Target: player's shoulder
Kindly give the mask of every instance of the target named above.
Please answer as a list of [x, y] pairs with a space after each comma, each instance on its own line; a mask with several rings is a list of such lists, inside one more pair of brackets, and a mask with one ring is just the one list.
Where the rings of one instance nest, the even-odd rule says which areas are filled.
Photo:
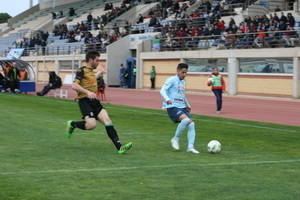
[[177, 76], [172, 76], [170, 77], [165, 81], [169, 82], [173, 82], [177, 80]]

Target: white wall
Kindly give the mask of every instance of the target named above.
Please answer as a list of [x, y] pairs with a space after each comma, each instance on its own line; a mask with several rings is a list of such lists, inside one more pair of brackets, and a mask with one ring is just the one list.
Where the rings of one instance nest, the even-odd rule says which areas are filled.
[[120, 65], [122, 62], [125, 67], [125, 62], [127, 58], [131, 57], [131, 53], [129, 49], [130, 44], [129, 37], [130, 36], [127, 36], [115, 42], [107, 47], [107, 71], [108, 78], [107, 76], [108, 81], [108, 85], [120, 85], [119, 73]]
[[41, 0], [39, 1], [40, 5], [40, 9], [43, 9], [48, 8], [53, 6], [53, 1], [55, 2], [55, 6], [59, 6], [62, 5], [76, 2], [81, 1], [83, 0]]

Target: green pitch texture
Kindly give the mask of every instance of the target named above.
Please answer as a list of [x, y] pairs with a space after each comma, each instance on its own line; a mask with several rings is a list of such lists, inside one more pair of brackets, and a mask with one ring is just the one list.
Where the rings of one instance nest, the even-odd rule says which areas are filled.
[[[121, 200], [125, 199], [136, 200], [200, 200], [300, 200], [300, 127], [296, 127], [266, 123], [236, 120], [194, 115], [196, 126], [197, 137], [195, 146], [201, 153], [197, 155], [185, 152], [186, 148], [186, 133], [184, 133], [180, 142], [181, 150], [177, 152], [171, 149], [170, 140], [177, 126], [168, 119], [165, 111], [104, 104], [108, 111], [123, 143], [131, 141], [135, 144], [131, 151], [123, 155], [119, 155], [106, 134], [105, 129], [101, 124], [94, 130], [88, 132], [77, 129], [69, 140], [65, 133], [65, 125], [67, 120], [81, 120], [77, 103], [72, 101], [33, 96], [0, 94], [0, 200]], [[222, 143], [222, 154], [213, 154], [207, 153], [206, 146], [209, 141], [215, 139]]]

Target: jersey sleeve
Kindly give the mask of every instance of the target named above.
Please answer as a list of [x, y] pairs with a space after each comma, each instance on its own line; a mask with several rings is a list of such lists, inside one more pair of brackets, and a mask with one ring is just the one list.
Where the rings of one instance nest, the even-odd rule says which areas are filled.
[[169, 96], [167, 94], [168, 89], [171, 88], [172, 84], [173, 84], [172, 79], [167, 79], [162, 87], [160, 91], [160, 93], [164, 100], [166, 101], [170, 100]]
[[78, 69], [76, 72], [75, 78], [74, 81], [76, 83], [80, 83], [83, 78], [83, 69]]

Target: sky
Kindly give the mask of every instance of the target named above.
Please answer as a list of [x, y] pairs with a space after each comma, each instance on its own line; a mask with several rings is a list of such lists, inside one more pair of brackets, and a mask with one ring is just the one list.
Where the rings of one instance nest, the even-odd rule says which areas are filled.
[[[0, 0], [0, 13], [7, 13], [11, 16], [13, 17], [28, 9], [29, 9], [29, 0]], [[39, 0], [33, 0], [33, 5], [36, 5], [38, 1]]]

